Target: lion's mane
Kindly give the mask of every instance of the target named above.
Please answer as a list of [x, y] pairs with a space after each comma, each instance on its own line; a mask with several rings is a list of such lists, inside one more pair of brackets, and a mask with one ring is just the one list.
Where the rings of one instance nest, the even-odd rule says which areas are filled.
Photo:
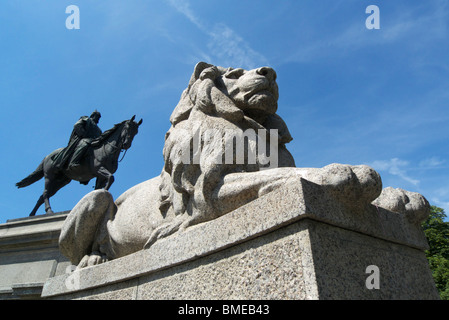
[[[201, 154], [194, 155], [193, 142], [195, 135], [202, 137], [204, 132], [209, 129], [223, 133], [222, 138], [226, 130], [263, 130], [278, 129], [278, 151], [281, 160], [278, 166], [295, 167], [293, 158], [287, 150], [285, 144], [292, 140], [284, 121], [275, 113], [268, 115], [263, 123], [259, 123], [245, 114], [219, 85], [219, 79], [232, 68], [224, 68], [201, 62], [196, 65], [187, 88], [183, 92], [178, 104], [170, 117], [171, 127], [166, 134], [163, 155], [165, 164], [161, 174], [160, 195], [160, 210], [164, 216], [187, 214], [193, 218], [196, 223], [209, 220], [235, 209], [230, 203], [224, 205], [220, 200], [220, 187], [223, 182], [223, 177], [230, 173], [239, 172], [252, 172], [261, 170], [264, 166], [259, 160], [255, 163], [248, 163], [246, 155], [244, 164], [239, 164], [235, 161], [231, 164], [217, 164], [215, 160], [222, 155], [216, 152], [222, 149], [226, 142], [224, 138], [216, 140], [201, 139]], [[182, 150], [190, 150], [190, 163], [186, 163], [182, 155]], [[198, 156], [199, 161], [193, 162], [193, 156]]]

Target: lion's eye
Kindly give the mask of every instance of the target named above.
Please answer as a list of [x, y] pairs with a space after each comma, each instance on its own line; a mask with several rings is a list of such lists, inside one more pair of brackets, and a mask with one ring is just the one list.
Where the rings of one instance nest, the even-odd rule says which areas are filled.
[[226, 78], [233, 79], [238, 79], [240, 77], [244, 74], [244, 69], [238, 68], [239, 69], [234, 69], [229, 71], [225, 74]]

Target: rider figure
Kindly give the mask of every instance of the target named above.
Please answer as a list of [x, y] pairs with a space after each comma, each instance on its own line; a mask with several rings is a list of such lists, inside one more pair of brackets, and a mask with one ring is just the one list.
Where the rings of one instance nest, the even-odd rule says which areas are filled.
[[75, 123], [68, 145], [60, 154], [59, 159], [55, 159], [58, 167], [62, 169], [70, 158], [68, 166], [69, 169], [75, 168], [79, 166], [80, 162], [92, 140], [99, 137], [102, 133], [101, 129], [97, 125], [102, 115], [96, 109], [89, 117], [83, 116]]
[[91, 143], [93, 139], [98, 138], [102, 133], [101, 129], [97, 125], [102, 115], [96, 109], [89, 118], [85, 116], [80, 118], [75, 125], [70, 140], [75, 139], [79, 141], [72, 157], [69, 165], [69, 169], [75, 168], [80, 165], [80, 161]]

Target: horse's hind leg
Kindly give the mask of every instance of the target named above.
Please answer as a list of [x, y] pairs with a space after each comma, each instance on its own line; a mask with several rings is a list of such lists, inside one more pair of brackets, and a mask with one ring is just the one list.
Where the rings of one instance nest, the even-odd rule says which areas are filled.
[[51, 208], [49, 200], [50, 197], [46, 191], [44, 191], [43, 197], [45, 205], [45, 210], [46, 214], [50, 214], [54, 213], [52, 209]]
[[67, 179], [61, 180], [51, 180], [46, 178], [45, 181], [45, 189], [42, 196], [43, 200], [45, 204], [45, 210], [47, 214], [49, 214], [54, 213], [52, 209], [51, 208], [49, 198], [53, 196], [58, 191], [63, 187], [68, 184], [71, 180]]
[[44, 202], [44, 200], [43, 195], [41, 195], [32, 211], [29, 216], [35, 216], [36, 213], [39, 208]]
[[45, 209], [46, 213], [53, 213], [50, 206], [49, 199], [50, 196], [48, 195], [47, 186], [47, 182], [46, 185], [45, 189], [43, 193], [39, 198], [35, 206], [29, 216], [35, 216], [35, 215], [40, 207], [41, 205], [45, 203]]

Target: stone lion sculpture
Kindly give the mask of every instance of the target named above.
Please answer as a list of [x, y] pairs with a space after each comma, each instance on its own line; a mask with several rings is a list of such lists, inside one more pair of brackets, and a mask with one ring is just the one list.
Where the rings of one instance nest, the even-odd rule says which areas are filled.
[[[80, 268], [124, 256], [149, 247], [157, 240], [184, 230], [194, 225], [215, 219], [240, 207], [296, 179], [305, 179], [321, 186], [329, 194], [350, 210], [361, 210], [376, 199], [380, 199], [376, 205], [405, 211], [425, 211], [429, 205], [421, 195], [411, 195], [402, 190], [390, 190], [387, 196], [381, 197], [382, 183], [379, 174], [370, 167], [332, 164], [323, 168], [296, 168], [293, 157], [285, 146], [292, 138], [283, 119], [277, 113], [278, 89], [275, 70], [265, 67], [250, 70], [225, 68], [201, 62], [196, 65], [190, 80], [170, 118], [171, 127], [166, 134], [163, 155], [165, 163], [160, 175], [137, 185], [124, 193], [115, 202], [108, 190], [97, 190], [89, 193], [76, 205], [68, 216], [61, 232], [60, 241], [61, 252]], [[244, 143], [243, 154], [235, 147], [239, 142]], [[408, 201], [414, 203], [407, 208], [404, 203]], [[396, 205], [401, 200], [403, 205]]]

